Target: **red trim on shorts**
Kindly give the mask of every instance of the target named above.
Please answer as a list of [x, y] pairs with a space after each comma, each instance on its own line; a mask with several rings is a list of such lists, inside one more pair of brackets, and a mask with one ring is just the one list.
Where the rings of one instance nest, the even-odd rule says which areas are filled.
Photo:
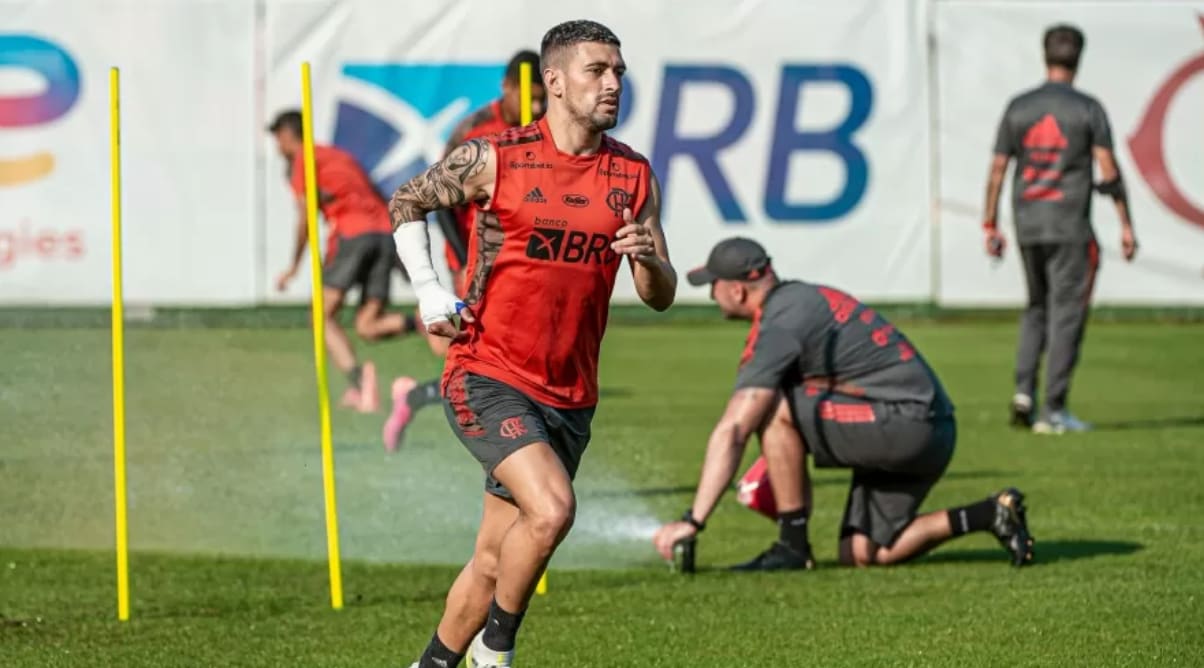
[[876, 421], [872, 406], [868, 404], [859, 404], [837, 403], [830, 401], [822, 401], [819, 406], [819, 414], [821, 419], [847, 424], [866, 423], [872, 423]]
[[479, 437], [485, 435], [485, 429], [481, 424], [479, 418], [469, 405], [466, 384], [467, 373], [461, 368], [457, 368], [452, 371], [446, 386], [446, 395], [453, 409], [458, 426], [465, 436], [472, 437]]

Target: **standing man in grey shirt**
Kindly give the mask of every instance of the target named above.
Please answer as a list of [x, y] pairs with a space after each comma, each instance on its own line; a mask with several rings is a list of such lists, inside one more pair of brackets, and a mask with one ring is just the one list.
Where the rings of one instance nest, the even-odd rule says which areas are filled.
[[[1092, 189], [1113, 198], [1122, 227], [1121, 245], [1125, 260], [1133, 260], [1137, 248], [1125, 192], [1112, 147], [1112, 138], [1107, 116], [1099, 102], [1072, 87], [1084, 45], [1084, 35], [1076, 28], [1060, 24], [1045, 31], [1044, 48], [1047, 82], [1010, 100], [999, 126], [986, 195], [984, 229], [987, 254], [1001, 258], [1007, 244], [996, 223], [1000, 193], [1009, 162], [1017, 160], [1013, 183], [1013, 205], [1016, 235], [1023, 261], [1029, 298], [1021, 323], [1011, 412], [1013, 424], [1047, 434], [1089, 430], [1089, 426], [1067, 411], [1067, 398], [1083, 335], [1100, 254], [1090, 218]], [[1048, 350], [1044, 404], [1034, 423], [1034, 410], [1040, 357]], [[1093, 186], [1093, 164], [1098, 163], [1101, 181]]]
[[861, 566], [897, 564], [914, 558], [952, 538], [976, 531], [993, 533], [1018, 567], [1032, 562], [1034, 541], [1028, 531], [1022, 493], [1012, 487], [965, 506], [921, 514], [917, 511], [952, 459], [956, 438], [954, 406], [931, 367], [908, 339], [880, 314], [835, 287], [778, 279], [764, 248], [750, 239], [735, 237], [716, 244], [705, 265], [688, 273], [691, 285], [710, 285], [712, 297], [727, 318], [752, 321], [732, 395], [709, 440], [695, 499], [680, 521], [664, 525], [653, 538], [656, 549], [668, 559], [677, 543], [693, 540], [731, 482], [749, 439], [757, 434], [766, 463], [777, 512], [779, 538], [767, 551], [734, 568], [739, 571], [806, 570], [815, 566], [807, 530], [812, 504], [805, 457], [810, 454], [816, 467], [852, 469], [852, 480], [840, 530], [839, 551], [841, 564]]

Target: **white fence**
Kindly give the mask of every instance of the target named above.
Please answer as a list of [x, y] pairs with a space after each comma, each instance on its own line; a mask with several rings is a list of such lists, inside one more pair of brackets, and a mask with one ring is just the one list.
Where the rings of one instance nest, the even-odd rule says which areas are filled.
[[[623, 40], [630, 74], [617, 136], [650, 157], [664, 184], [666, 229], [675, 261], [682, 268], [701, 262], [713, 241], [735, 233], [765, 242], [785, 275], [837, 284], [869, 300], [937, 300], [949, 304], [1016, 304], [1023, 292], [1014, 254], [999, 265], [987, 261], [980, 248], [979, 211], [995, 126], [1009, 97], [1041, 81], [1041, 30], [1064, 20], [1082, 27], [1089, 36], [1079, 83], [1107, 107], [1142, 246], [1137, 264], [1116, 262], [1117, 223], [1109, 201], [1097, 200], [1095, 220], [1107, 262], [1097, 293], [1098, 302], [1204, 304], [1204, 76], [1204, 2], [1147, 1], [1063, 2], [708, 0], [689, 4], [620, 0], [600, 4], [573, 0], [423, 2], [370, 0], [0, 1], [0, 304], [103, 304], [108, 293], [107, 69], [117, 64], [123, 71], [127, 295], [130, 301], [164, 304], [248, 304], [305, 299], [307, 281], [282, 296], [273, 292], [272, 278], [288, 261], [295, 215], [280, 161], [263, 127], [277, 109], [299, 105], [299, 63], [308, 59], [314, 66], [317, 138], [355, 152], [385, 192], [430, 160], [455, 118], [496, 95], [504, 61], [519, 48], [537, 48], [543, 29], [558, 21], [587, 15], [611, 26]], [[630, 283], [620, 280], [616, 299], [633, 299]], [[684, 300], [706, 300], [705, 290], [685, 289]]]

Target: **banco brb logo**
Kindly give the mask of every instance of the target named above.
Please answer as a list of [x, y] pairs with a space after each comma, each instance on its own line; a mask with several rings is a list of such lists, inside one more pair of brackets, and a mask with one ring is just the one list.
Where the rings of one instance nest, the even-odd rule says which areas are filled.
[[[1169, 107], [1182, 87], [1197, 75], [1204, 74], [1204, 51], [1195, 57], [1179, 66], [1154, 94], [1136, 130], [1129, 139], [1128, 144], [1131, 154], [1139, 172], [1163, 205], [1185, 220], [1204, 228], [1204, 211], [1190, 200], [1180, 185], [1173, 180], [1167, 163], [1164, 136]], [[1200, 28], [1204, 29], [1204, 15], [1199, 15]]]
[[[68, 113], [80, 97], [80, 76], [75, 60], [61, 47], [47, 40], [30, 35], [0, 34], [0, 133], [51, 123]], [[44, 150], [25, 155], [9, 155], [0, 148], [0, 186], [15, 185], [43, 178], [54, 169], [54, 155]], [[36, 84], [30, 87], [31, 75]]]

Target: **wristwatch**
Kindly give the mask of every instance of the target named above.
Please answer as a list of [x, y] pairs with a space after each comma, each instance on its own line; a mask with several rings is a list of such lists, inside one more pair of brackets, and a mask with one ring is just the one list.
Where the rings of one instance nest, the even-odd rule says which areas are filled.
[[687, 522], [695, 528], [697, 532], [702, 532], [706, 526], [705, 522], [700, 521], [694, 518], [692, 514], [692, 508], [687, 508], [682, 516], [681, 521]]

